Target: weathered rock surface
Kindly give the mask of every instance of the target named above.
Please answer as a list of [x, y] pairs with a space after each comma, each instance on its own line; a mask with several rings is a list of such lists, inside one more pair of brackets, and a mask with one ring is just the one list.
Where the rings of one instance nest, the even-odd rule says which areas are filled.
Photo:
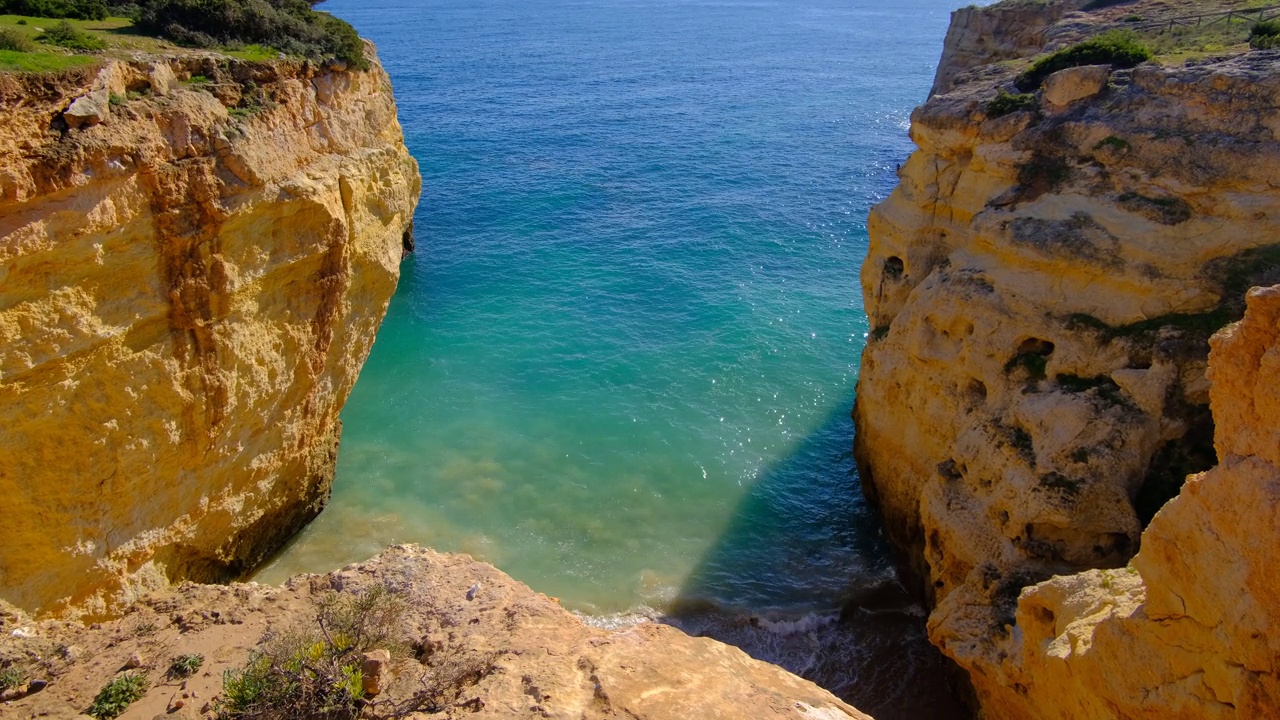
[[1111, 70], [1109, 65], [1092, 65], [1065, 69], [1049, 75], [1043, 82], [1043, 99], [1051, 105], [1060, 107], [1096, 95], [1104, 89]]
[[1245, 319], [1215, 335], [1209, 364], [1219, 466], [1189, 479], [1178, 497], [1166, 504], [1143, 534], [1142, 548], [1128, 569], [1098, 570], [1050, 580], [1022, 591], [1014, 633], [1000, 647], [1005, 659], [976, 683], [990, 717], [1065, 718], [1083, 717], [1221, 719], [1275, 717], [1280, 711], [1280, 558], [1280, 354], [1280, 285], [1250, 292]]
[[1039, 53], [1049, 40], [1047, 33], [1063, 16], [1087, 4], [1089, 0], [1051, 0], [1043, 3], [1001, 3], [984, 7], [970, 5], [952, 12], [942, 54], [930, 94], [944, 94], [954, 89], [958, 78], [966, 71], [1000, 61], [1027, 57]]
[[[1187, 474], [1211, 467], [1213, 429], [1205, 370], [1210, 334], [1243, 314], [1241, 299], [1251, 285], [1280, 283], [1280, 193], [1275, 192], [1280, 142], [1272, 108], [1280, 88], [1274, 53], [1252, 53], [1176, 66], [1147, 63], [1066, 95], [1054, 106], [1038, 93], [1041, 111], [989, 116], [986, 103], [1011, 86], [1019, 67], [1009, 64], [955, 67], [954, 82], [913, 114], [911, 135], [919, 147], [900, 171], [900, 186], [869, 217], [871, 248], [860, 278], [872, 332], [862, 359], [856, 411], [856, 450], [864, 486], [885, 517], [886, 530], [934, 607], [929, 623], [930, 639], [971, 674], [983, 700], [1024, 683], [1003, 670], [1020, 590], [1055, 575], [1114, 568], [1107, 581], [1122, 589], [1145, 524], [1178, 489]], [[1045, 43], [1083, 36], [1098, 18], [1075, 13], [1044, 30]], [[1040, 717], [1033, 707], [994, 704], [990, 717]], [[1154, 717], [1171, 708], [1153, 701]]]
[[0, 596], [27, 610], [108, 615], [148, 588], [176, 579], [225, 580], [250, 568], [319, 511], [327, 498], [339, 435], [338, 413], [368, 352], [397, 281], [402, 242], [419, 194], [420, 176], [402, 141], [388, 79], [379, 67], [367, 72], [331, 72], [303, 62], [250, 63], [215, 57], [186, 56], [121, 62], [59, 76], [0, 75], [0, 386]]
[[[222, 671], [243, 665], [268, 632], [315, 625], [317, 602], [331, 591], [353, 595], [378, 585], [406, 597], [409, 611], [399, 632], [410, 651], [390, 659], [397, 672], [379, 695], [371, 715], [391, 712], [434, 678], [448, 674], [446, 664], [476, 665], [486, 669], [458, 684], [456, 694], [441, 711], [408, 715], [425, 718], [630, 718], [685, 720], [692, 718], [789, 718], [793, 720], [863, 720], [868, 717], [811, 683], [714, 640], [690, 637], [666, 625], [646, 623], [611, 631], [590, 627], [547, 597], [466, 556], [440, 554], [411, 546], [396, 546], [368, 562], [324, 576], [298, 576], [282, 587], [247, 585], [215, 586], [187, 584], [142, 598], [125, 617], [90, 628], [74, 623], [51, 621], [32, 623], [28, 618], [0, 613], [0, 662], [18, 660], [27, 675], [40, 674], [52, 681], [46, 690], [0, 706], [5, 717], [72, 717], [85, 709], [98, 689], [114, 676], [127, 657], [136, 652], [149, 659], [150, 689], [121, 718], [153, 718], [181, 700], [186, 718], [221, 692]], [[165, 680], [164, 672], [172, 658], [196, 652], [206, 657], [198, 673], [187, 680]], [[70, 661], [59, 647], [80, 647], [78, 658]], [[25, 628], [30, 637], [15, 637], [12, 630]], [[469, 600], [467, 591], [478, 583], [481, 589]]]

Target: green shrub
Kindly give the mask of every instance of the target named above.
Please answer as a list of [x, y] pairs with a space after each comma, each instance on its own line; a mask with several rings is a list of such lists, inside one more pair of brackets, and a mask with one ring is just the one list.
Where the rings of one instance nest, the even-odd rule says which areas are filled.
[[101, 20], [108, 17], [108, 7], [103, 0], [0, 0], [0, 14], [22, 15], [60, 19]]
[[0, 27], [0, 50], [7, 50], [19, 52], [30, 52], [34, 50], [34, 44], [28, 36], [12, 28], [6, 28]]
[[21, 670], [15, 666], [10, 666], [0, 671], [0, 693], [23, 684], [25, 678]]
[[1023, 92], [1030, 92], [1038, 88], [1047, 76], [1060, 70], [1079, 66], [1108, 64], [1115, 68], [1131, 68], [1147, 60], [1152, 56], [1150, 49], [1141, 43], [1133, 32], [1122, 30], [1111, 30], [1080, 43], [1068, 47], [1036, 60], [1015, 82], [1016, 87]]
[[204, 662], [204, 656], [197, 653], [195, 654], [187, 654], [178, 656], [173, 659], [168, 669], [167, 674], [170, 678], [185, 678], [190, 676], [197, 672]]
[[138, 27], [143, 30], [188, 46], [205, 47], [248, 45], [268, 46], [286, 53], [320, 59], [335, 58], [361, 70], [369, 67], [362, 40], [350, 24], [324, 13], [313, 11], [308, 0], [143, 0], [139, 5]]
[[1280, 47], [1280, 19], [1273, 19], [1256, 23], [1251, 27], [1249, 41], [1251, 48], [1256, 49], [1268, 49]]
[[997, 95], [986, 107], [987, 115], [992, 118], [998, 117], [1018, 111], [1026, 110], [1035, 111], [1038, 106], [1035, 96], [1029, 93], [1013, 94], [1001, 90]]
[[99, 720], [112, 720], [124, 712], [128, 705], [138, 700], [144, 695], [148, 685], [148, 680], [145, 674], [126, 673], [115, 678], [101, 689], [86, 712]]
[[64, 20], [53, 27], [49, 28], [37, 38], [40, 42], [55, 45], [76, 51], [85, 52], [91, 52], [101, 50], [107, 47], [106, 43], [100, 39], [91, 35], [77, 30], [68, 21]]
[[357, 717], [363, 696], [362, 654], [373, 649], [395, 647], [394, 636], [407, 608], [403, 598], [380, 587], [376, 587], [354, 597], [330, 594], [321, 601], [313, 628], [297, 629], [272, 636], [244, 667], [224, 672], [222, 696], [217, 701], [216, 713], [220, 720], [260, 719], [294, 717], [338, 719]]
[[1126, 151], [1131, 147], [1129, 142], [1115, 135], [1111, 135], [1098, 142], [1093, 149], [1098, 150], [1107, 147], [1121, 152]]

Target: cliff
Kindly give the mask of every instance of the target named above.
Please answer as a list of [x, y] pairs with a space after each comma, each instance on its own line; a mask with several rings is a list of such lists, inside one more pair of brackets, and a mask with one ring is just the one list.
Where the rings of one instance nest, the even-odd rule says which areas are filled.
[[[404, 603], [405, 615], [398, 617], [387, 646], [400, 648], [379, 678], [377, 694], [369, 698], [364, 716], [423, 717], [597, 719], [623, 717], [649, 720], [724, 719], [863, 720], [867, 717], [811, 683], [711, 639], [692, 638], [669, 626], [647, 623], [611, 630], [588, 627], [548, 597], [535, 593], [485, 563], [400, 545], [367, 562], [328, 575], [298, 576], [282, 587], [185, 585], [143, 598], [126, 617], [93, 627], [0, 614], [0, 664], [15, 660], [24, 678], [48, 683], [27, 683], [1, 711], [14, 717], [73, 716], [87, 708], [99, 689], [124, 666], [151, 677], [148, 693], [129, 707], [123, 718], [206, 717], [223, 689], [223, 672], [241, 667], [275, 635], [315, 627], [318, 609], [333, 598], [367, 597], [373, 587], [391, 591]], [[164, 675], [174, 657], [199, 654], [205, 661], [186, 679]]]
[[1002, 661], [980, 680], [984, 706], [992, 717], [1080, 718], [1095, 717], [1216, 719], [1273, 717], [1280, 709], [1280, 584], [1274, 569], [1280, 564], [1280, 365], [1280, 285], [1251, 291], [1244, 320], [1213, 336], [1209, 372], [1219, 466], [1188, 479], [1180, 495], [1165, 505], [1142, 535], [1142, 548], [1129, 567], [1055, 578], [1025, 590], [1019, 600], [1015, 632], [1001, 644]]
[[965, 72], [1001, 61], [1030, 57], [1040, 52], [1050, 41], [1049, 33], [1063, 16], [1087, 4], [1086, 0], [1059, 0], [1047, 3], [1008, 2], [982, 7], [972, 5], [953, 11], [930, 95], [947, 93], [954, 89], [957, 79]]
[[[1246, 289], [1280, 281], [1280, 195], [1273, 189], [1280, 148], [1270, 110], [1280, 86], [1275, 52], [1240, 49], [1188, 61], [1171, 54], [1128, 70], [1101, 66], [1073, 67], [1049, 76], [1021, 111], [992, 102], [1026, 66], [1027, 27], [1052, 50], [1131, 19], [1179, 12], [1158, 3], [1135, 3], [1084, 14], [1050, 3], [1010, 39], [992, 39], [988, 56], [961, 27], [950, 33], [936, 93], [912, 115], [911, 135], [919, 148], [900, 169], [900, 186], [869, 215], [871, 247], [860, 278], [872, 331], [863, 357], [857, 397], [855, 449], [865, 490], [884, 515], [887, 533], [932, 608], [928, 629], [933, 642], [969, 672], [988, 717], [1082, 717], [1220, 716], [1190, 700], [1151, 695], [1143, 707], [1096, 689], [1098, 705], [1070, 705], [1072, 698], [1046, 699], [1051, 682], [1042, 663], [1009, 659], [1021, 652], [1045, 652], [1027, 643], [1089, 609], [1066, 599], [1088, 582], [1131, 587], [1128, 564], [1140, 546], [1201, 543], [1204, 523], [1171, 520], [1167, 501], [1178, 494], [1186, 475], [1212, 466], [1213, 418], [1209, 411], [1208, 336], [1242, 314]], [[1107, 672], [1130, 689], [1199, 682], [1191, 666], [1153, 645], [1144, 651], [1112, 645]], [[1165, 589], [1203, 582], [1209, 555], [1162, 575]], [[966, 26], [1000, 28], [1004, 13], [1035, 13], [1033, 6], [969, 10]], [[1201, 638], [1205, 654], [1232, 658], [1234, 640], [1221, 629]], [[1146, 667], [1158, 655], [1172, 676], [1121, 673], [1120, 667]], [[1144, 606], [1153, 616], [1168, 617], [1170, 605], [1162, 601]]]
[[116, 612], [143, 591], [178, 579], [227, 580], [252, 567], [316, 514], [328, 498], [340, 430], [338, 414], [366, 357], [397, 281], [402, 248], [421, 186], [415, 162], [404, 147], [388, 78], [378, 66], [366, 72], [291, 60], [249, 63], [206, 52], [106, 61], [88, 70], [51, 75], [0, 74], [0, 348], [0, 512], [0, 585], [5, 599], [27, 610], [105, 616]]

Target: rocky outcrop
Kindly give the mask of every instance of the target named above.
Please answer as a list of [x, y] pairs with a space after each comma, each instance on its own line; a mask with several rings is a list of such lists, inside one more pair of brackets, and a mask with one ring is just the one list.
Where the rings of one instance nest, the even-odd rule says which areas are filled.
[[1221, 719], [1273, 717], [1280, 708], [1280, 581], [1274, 569], [1280, 564], [1280, 310], [1280, 285], [1250, 292], [1245, 319], [1214, 336], [1209, 370], [1219, 466], [1189, 479], [1181, 493], [1158, 513], [1142, 537], [1142, 548], [1129, 567], [1055, 578], [1022, 591], [1014, 631], [1001, 645], [1002, 660], [974, 678], [989, 716], [1062, 719], [1086, 717]]
[[[772, 718], [798, 720], [870, 720], [866, 716], [811, 683], [711, 639], [690, 637], [669, 626], [646, 623], [610, 630], [590, 627], [547, 597], [466, 556], [444, 555], [410, 546], [398, 546], [368, 562], [324, 576], [298, 576], [282, 587], [186, 585], [143, 598], [124, 618], [93, 627], [0, 614], [0, 662], [19, 669], [24, 678], [44, 680], [49, 685], [0, 707], [6, 717], [73, 716], [87, 708], [95, 693], [122, 668], [131, 666], [152, 679], [149, 690], [122, 718], [199, 717], [215, 707], [225, 670], [242, 667], [268, 634], [315, 627], [318, 604], [334, 593], [356, 597], [377, 586], [403, 598], [407, 610], [392, 638], [404, 652], [377, 654], [378, 694], [366, 714], [371, 717], [404, 717], [416, 693], [433, 689], [432, 709], [410, 717], [604, 719]], [[195, 654], [205, 657], [198, 673], [187, 679], [164, 677], [172, 658]]]
[[1039, 53], [1048, 43], [1048, 31], [1065, 15], [1087, 4], [1087, 0], [1051, 0], [1047, 2], [1008, 2], [982, 7], [971, 5], [953, 11], [930, 95], [946, 93], [954, 89], [958, 77], [967, 71], [1001, 61], [1028, 57]]
[[0, 595], [26, 610], [109, 615], [144, 590], [176, 579], [226, 580], [253, 566], [320, 510], [327, 499], [339, 437], [338, 413], [368, 352], [398, 278], [398, 264], [421, 184], [415, 163], [404, 146], [388, 79], [379, 67], [362, 73], [297, 61], [251, 63], [205, 54], [112, 61], [88, 71], [59, 75], [0, 75], [0, 334], [0, 556]]
[[[964, 80], [914, 112], [911, 133], [919, 148], [900, 170], [900, 185], [868, 218], [872, 245], [860, 279], [872, 331], [863, 355], [856, 409], [856, 450], [865, 490], [883, 514], [887, 533], [931, 604], [930, 638], [970, 673], [985, 700], [1008, 650], [1022, 589], [1054, 576], [1111, 568], [1115, 587], [1122, 586], [1144, 527], [1191, 473], [1211, 467], [1213, 427], [1205, 372], [1209, 335], [1244, 314], [1241, 299], [1249, 286], [1280, 282], [1280, 196], [1274, 189], [1280, 142], [1270, 109], [1280, 86], [1273, 53], [1252, 53], [1182, 65], [1147, 63], [1133, 69], [1075, 68], [1050, 77], [1035, 97], [1036, 108], [999, 115], [990, 103], [1000, 90], [1012, 91], [1017, 65], [999, 64], [954, 73]], [[1045, 31], [1056, 43], [1100, 22], [1076, 13]], [[996, 704], [990, 717], [1041, 717], [1004, 710]]]

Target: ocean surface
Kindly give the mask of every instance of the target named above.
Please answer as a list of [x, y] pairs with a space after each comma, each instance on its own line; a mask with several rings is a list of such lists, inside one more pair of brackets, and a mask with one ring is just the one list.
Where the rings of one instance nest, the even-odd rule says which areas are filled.
[[953, 0], [331, 0], [323, 5], [376, 43], [394, 86], [408, 146], [421, 165], [425, 191], [415, 220], [417, 242], [367, 364], [347, 404], [337, 477], [330, 507], [256, 579], [275, 583], [298, 571], [322, 572], [369, 557], [392, 542], [415, 542], [484, 559], [602, 624], [669, 610], [690, 631], [715, 635], [820, 681], [879, 717], [954, 717], [916, 607], [893, 596], [893, 570], [875, 518], [862, 499], [852, 458], [850, 410], [867, 327], [858, 284], [869, 207], [889, 193], [908, 152], [908, 113], [926, 98]]

